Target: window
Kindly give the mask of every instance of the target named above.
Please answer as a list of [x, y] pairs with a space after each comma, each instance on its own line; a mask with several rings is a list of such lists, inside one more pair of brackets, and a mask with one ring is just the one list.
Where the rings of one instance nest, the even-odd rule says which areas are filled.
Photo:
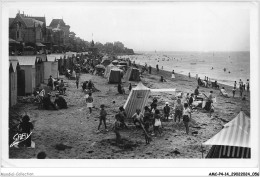
[[19, 36], [19, 31], [17, 31], [16, 34], [16, 38], [19, 39], [20, 35]]

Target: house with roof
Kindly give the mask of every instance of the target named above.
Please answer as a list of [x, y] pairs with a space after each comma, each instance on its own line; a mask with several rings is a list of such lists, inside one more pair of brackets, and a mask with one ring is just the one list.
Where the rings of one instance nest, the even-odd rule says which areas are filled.
[[70, 41], [69, 40], [70, 30], [70, 26], [65, 23], [63, 19], [52, 19], [52, 20], [49, 26], [47, 27], [50, 29], [52, 29], [53, 33], [53, 44], [54, 50], [56, 47], [56, 50], [62, 50], [66, 49], [69, 45]]
[[[45, 46], [43, 43], [47, 40], [45, 39], [46, 27], [46, 22], [45, 17], [35, 17], [26, 15], [19, 12], [17, 14], [15, 18], [9, 18], [9, 38], [21, 43], [22, 45], [22, 52], [27, 51], [33, 51], [42, 50]], [[29, 52], [26, 54], [30, 54], [33, 52]]]

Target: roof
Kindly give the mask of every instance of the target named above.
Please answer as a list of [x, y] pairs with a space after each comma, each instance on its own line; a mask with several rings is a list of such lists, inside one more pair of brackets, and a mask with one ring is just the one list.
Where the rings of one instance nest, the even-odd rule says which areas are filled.
[[40, 61], [38, 60], [45, 62], [47, 61], [47, 58], [45, 54], [40, 54], [36, 55], [37, 62], [38, 61]]
[[142, 84], [142, 82], [139, 82], [137, 86], [134, 88], [132, 89], [135, 90], [150, 90], [150, 89]]
[[41, 27], [43, 24], [43, 22], [36, 20], [32, 18], [23, 18], [23, 20], [27, 27], [32, 27], [40, 25]]
[[21, 66], [25, 65], [23, 66], [30, 66], [31, 64], [31, 66], [35, 65], [36, 60], [36, 56], [17, 56], [18, 62], [19, 60], [19, 65]]
[[53, 62], [61, 58], [63, 58], [64, 55], [47, 55], [47, 60], [49, 61], [53, 61]]
[[53, 27], [57, 27], [59, 23], [61, 26], [65, 26], [65, 24], [63, 20], [64, 19], [53, 19], [50, 24], [49, 26]]
[[44, 17], [32, 17], [30, 18], [34, 18], [34, 19], [45, 23], [46, 25], [46, 18]]
[[65, 52], [66, 56], [71, 57], [73, 56], [73, 53], [76, 58], [77, 53], [75, 52], [66, 52], [66, 54]]
[[250, 140], [250, 120], [246, 120], [249, 119], [242, 111], [242, 113], [240, 112], [231, 122], [227, 123], [221, 131], [203, 144], [206, 145], [222, 145], [229, 146], [246, 147], [250, 148], [251, 147]]

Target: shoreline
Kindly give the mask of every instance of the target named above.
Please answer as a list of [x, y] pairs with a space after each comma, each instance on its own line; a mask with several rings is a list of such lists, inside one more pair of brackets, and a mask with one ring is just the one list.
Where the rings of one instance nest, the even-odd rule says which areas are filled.
[[[247, 64], [250, 63], [250, 53], [237, 51], [233, 54], [229, 53], [225, 53], [221, 54], [215, 53], [215, 59], [212, 58], [212, 54], [208, 53], [201, 55], [200, 54], [184, 52], [183, 54], [179, 53], [172, 52], [156, 54], [152, 53], [145, 53], [141, 56], [130, 56], [129, 58], [136, 63], [143, 65], [146, 63], [155, 67], [156, 64], [160, 64], [159, 65], [160, 70], [163, 65], [163, 69], [171, 72], [174, 68], [176, 74], [177, 73], [186, 75], [190, 72], [192, 77], [196, 77], [196, 73], [202, 80], [206, 76], [213, 81], [217, 80], [219, 84], [220, 83], [224, 85], [233, 86], [235, 81], [239, 82], [240, 78], [245, 84], [248, 78], [250, 80], [250, 66]], [[232, 58], [224, 59], [228, 56]], [[224, 68], [227, 68], [225, 73]], [[194, 62], [197, 65], [193, 65]], [[211, 68], [214, 67], [214, 69]]]
[[[169, 80], [173, 80], [175, 79], [171, 79], [172, 72], [171, 71], [159, 69], [159, 71], [158, 75], [160, 76], [162, 75], [160, 75], [161, 73], [165, 80], [167, 78]], [[229, 85], [221, 83], [218, 82], [218, 83], [220, 90], [223, 86], [227, 92], [232, 92], [233, 87]], [[196, 78], [191, 76], [192, 77], [189, 77], [183, 74], [177, 73], [175, 71], [175, 77], [178, 76], [187, 78], [192, 79], [197, 82], [197, 79]], [[156, 68], [152, 67], [152, 73], [153, 75], [157, 75], [157, 73]], [[145, 65], [137, 64], [136, 64], [138, 67], [139, 68], [144, 66]], [[211, 88], [213, 87], [208, 87], [208, 89], [210, 89], [217, 90], [213, 88]], [[205, 88], [204, 86], [203, 88]], [[195, 90], [195, 87], [194, 88]]]

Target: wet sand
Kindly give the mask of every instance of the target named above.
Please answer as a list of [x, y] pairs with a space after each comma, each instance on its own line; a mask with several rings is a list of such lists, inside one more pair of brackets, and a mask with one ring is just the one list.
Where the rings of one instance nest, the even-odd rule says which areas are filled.
[[[142, 130], [135, 128], [131, 121], [127, 121], [129, 129], [120, 131], [121, 135], [124, 140], [124, 145], [116, 146], [115, 141], [115, 134], [112, 130], [114, 120], [114, 116], [120, 106], [123, 106], [129, 94], [128, 87], [128, 83], [124, 83], [126, 95], [121, 95], [117, 94], [117, 84], [108, 84], [107, 79], [99, 76], [95, 76], [88, 74], [81, 74], [80, 82], [91, 79], [94, 83], [96, 88], [101, 91], [93, 93], [94, 105], [93, 113], [89, 116], [84, 97], [84, 93], [81, 88], [76, 88], [75, 80], [69, 80], [65, 77], [64, 80], [68, 84], [67, 91], [65, 98], [69, 108], [56, 111], [52, 110], [39, 110], [35, 104], [30, 104], [18, 103], [14, 110], [19, 113], [24, 114], [24, 109], [30, 115], [35, 127], [32, 134], [32, 139], [36, 144], [35, 149], [23, 148], [10, 148], [9, 157], [16, 159], [25, 159], [34, 158], [38, 152], [45, 151], [49, 159], [164, 159], [187, 158], [202, 158], [201, 148], [201, 144], [219, 132], [224, 124], [232, 119], [240, 112], [241, 108], [246, 114], [250, 116], [250, 106], [249, 93], [246, 101], [242, 101], [237, 90], [235, 98], [226, 98], [219, 95], [219, 90], [200, 87], [199, 91], [208, 95], [209, 91], [213, 90], [213, 96], [217, 96], [217, 103], [214, 103], [215, 111], [211, 117], [206, 111], [193, 111], [190, 124], [190, 132], [197, 131], [197, 135], [186, 135], [183, 123], [176, 123], [172, 120], [163, 123], [163, 135], [159, 137], [152, 136], [152, 140], [150, 144], [146, 145]], [[196, 78], [189, 78], [183, 75], [175, 74], [176, 79], [171, 79], [171, 73], [167, 71], [161, 71], [157, 74], [153, 67], [152, 74], [144, 74], [142, 78], [143, 84], [150, 88], [174, 88], [185, 93], [193, 93], [197, 83]], [[108, 113], [107, 120], [108, 132], [104, 131], [104, 127], [102, 124], [100, 133], [96, 133], [99, 122], [99, 108], [101, 104], [105, 104], [105, 108]], [[151, 95], [148, 104], [150, 105], [153, 97], [157, 97], [159, 102], [158, 107], [161, 112], [167, 100], [171, 105], [175, 102], [173, 95], [162, 93], [157, 95]], [[72, 147], [64, 150], [58, 150], [54, 147], [60, 143]], [[231, 97], [232, 95], [230, 86], [224, 86]], [[159, 82], [161, 74], [165, 78], [167, 82]], [[210, 147], [204, 146], [204, 158]], [[130, 82], [135, 86], [138, 82]]]

